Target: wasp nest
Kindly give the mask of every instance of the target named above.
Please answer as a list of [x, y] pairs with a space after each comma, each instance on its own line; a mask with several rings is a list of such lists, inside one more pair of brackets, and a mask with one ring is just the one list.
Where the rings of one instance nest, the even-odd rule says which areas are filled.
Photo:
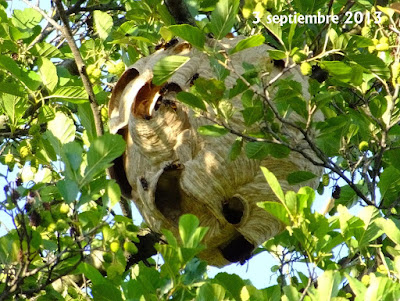
[[[219, 138], [198, 135], [197, 127], [211, 123], [209, 120], [176, 101], [176, 93], [190, 89], [193, 77], [214, 78], [214, 72], [206, 55], [192, 47], [189, 43], [179, 40], [138, 61], [126, 70], [114, 88], [109, 107], [110, 131], [121, 135], [125, 138], [127, 145], [125, 154], [115, 162], [113, 175], [126, 195], [133, 199], [148, 225], [158, 233], [163, 227], [178, 235], [178, 221], [181, 214], [192, 213], [198, 217], [201, 225], [210, 228], [204, 240], [206, 248], [199, 256], [212, 265], [221, 266], [234, 262], [243, 262], [249, 258], [255, 247], [284, 229], [284, 224], [256, 205], [258, 202], [276, 200], [259, 167], [265, 166], [276, 175], [284, 190], [296, 190], [300, 186], [291, 186], [286, 181], [288, 174], [300, 170], [306, 170], [320, 175], [320, 169], [314, 166], [297, 153], [291, 152], [289, 156], [283, 159], [269, 157], [263, 161], [249, 159], [243, 154], [233, 161], [228, 160], [228, 152], [237, 137], [231, 133]], [[232, 88], [240, 74], [244, 72], [243, 62], [256, 66], [265, 65], [269, 58], [268, 54], [269, 46], [263, 45], [238, 52], [230, 56], [232, 67], [236, 72], [232, 72], [225, 80], [226, 88]], [[152, 83], [154, 63], [169, 55], [179, 55], [191, 58], [163, 85], [158, 87]], [[243, 108], [240, 95], [233, 98], [231, 102], [235, 112], [229, 123], [236, 128], [244, 128], [244, 121], [240, 112]], [[303, 94], [308, 97], [308, 83], [296, 67], [282, 77], [291, 76], [303, 85]], [[298, 132], [282, 128], [290, 138], [292, 144], [300, 145], [304, 142]], [[227, 50], [233, 48], [242, 38], [238, 37], [231, 39], [224, 39], [221, 44]], [[282, 72], [278, 67], [271, 67], [267, 81]], [[289, 116], [290, 120], [300, 119], [294, 113]], [[316, 186], [316, 181], [307, 184]]]

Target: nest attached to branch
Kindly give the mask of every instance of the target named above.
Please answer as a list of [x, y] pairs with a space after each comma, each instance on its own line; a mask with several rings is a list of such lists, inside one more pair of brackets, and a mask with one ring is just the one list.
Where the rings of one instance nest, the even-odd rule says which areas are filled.
[[[206, 248], [199, 256], [212, 265], [221, 266], [234, 262], [243, 262], [251, 257], [251, 253], [257, 246], [285, 229], [283, 224], [257, 205], [258, 202], [277, 200], [260, 170], [260, 166], [264, 166], [274, 173], [284, 190], [297, 190], [299, 186], [290, 186], [286, 180], [288, 175], [294, 171], [305, 170], [320, 175], [321, 169], [311, 164], [300, 155], [294, 152], [284, 159], [269, 157], [263, 160], [252, 160], [242, 154], [234, 161], [228, 160], [228, 153], [237, 136], [230, 133], [218, 138], [198, 135], [197, 127], [213, 123], [176, 100], [176, 94], [181, 91], [186, 91], [190, 88], [193, 75], [209, 79], [216, 77], [206, 55], [192, 47], [189, 43], [180, 40], [170, 47], [158, 50], [153, 54], [139, 60], [124, 73], [115, 86], [109, 106], [109, 120], [110, 132], [122, 135], [127, 144], [125, 155], [115, 161], [113, 175], [125, 195], [133, 200], [147, 223], [157, 233], [163, 228], [171, 230], [174, 234], [178, 235], [178, 220], [181, 215], [187, 213], [195, 214], [200, 219], [200, 225], [210, 228], [204, 240]], [[263, 45], [234, 53], [230, 58], [234, 71], [225, 79], [225, 85], [229, 90], [235, 84], [239, 74], [244, 73], [243, 62], [257, 66], [270, 65], [271, 60], [268, 54], [269, 46]], [[185, 56], [190, 58], [163, 86], [157, 86], [152, 83], [154, 65], [161, 59], [171, 55]], [[243, 118], [240, 112], [243, 108], [240, 95], [230, 100], [235, 111], [229, 123], [236, 128], [245, 128]], [[282, 77], [290, 76], [302, 84], [304, 97], [308, 99], [308, 81], [297, 68], [293, 68]], [[294, 145], [307, 147], [300, 134], [294, 130], [282, 128]], [[243, 37], [222, 40], [223, 47], [228, 50], [234, 47]], [[282, 70], [274, 66], [266, 80], [271, 79]], [[289, 116], [291, 121], [302, 119], [294, 113]], [[314, 187], [317, 183], [317, 179], [306, 184]], [[275, 91], [270, 91], [272, 97]]]

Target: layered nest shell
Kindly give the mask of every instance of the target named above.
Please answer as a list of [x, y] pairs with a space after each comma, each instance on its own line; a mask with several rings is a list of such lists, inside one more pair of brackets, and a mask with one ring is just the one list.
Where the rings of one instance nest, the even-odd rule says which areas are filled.
[[[243, 154], [233, 161], [228, 160], [228, 153], [237, 136], [230, 133], [218, 138], [200, 135], [197, 131], [199, 126], [213, 124], [207, 118], [177, 101], [176, 94], [190, 89], [194, 77], [216, 78], [207, 56], [184, 41], [179, 40], [149, 56], [139, 60], [124, 73], [114, 88], [109, 106], [109, 120], [110, 132], [122, 135], [127, 144], [125, 155], [115, 161], [113, 175], [121, 187], [123, 193], [134, 201], [145, 220], [153, 231], [160, 232], [162, 228], [168, 229], [178, 236], [178, 221], [181, 214], [190, 213], [199, 217], [200, 225], [210, 228], [203, 242], [207, 247], [199, 256], [213, 266], [222, 266], [234, 262], [243, 262], [251, 257], [252, 251], [260, 244], [282, 231], [285, 227], [282, 223], [257, 205], [258, 202], [277, 200], [260, 170], [260, 166], [264, 166], [274, 173], [284, 190], [297, 190], [299, 186], [290, 186], [286, 180], [288, 175], [295, 171], [306, 170], [318, 175], [322, 171], [294, 152], [284, 159], [269, 157], [261, 161], [250, 159]], [[263, 80], [271, 80], [283, 70], [273, 65], [268, 54], [269, 46], [263, 45], [238, 52], [229, 57], [231, 66], [235, 70], [225, 80], [225, 84], [228, 89], [233, 87], [239, 75], [244, 72], [243, 62], [257, 66], [272, 66]], [[173, 55], [184, 56], [190, 58], [164, 85], [158, 87], [152, 83], [153, 75], [153, 66], [161, 59]], [[234, 112], [229, 124], [238, 129], [245, 129], [242, 113], [243, 108], [240, 94], [231, 100]], [[302, 83], [304, 97], [308, 98], [308, 82], [296, 67], [284, 74], [283, 77], [292, 76], [294, 80]], [[299, 132], [282, 127], [293, 145], [307, 147]], [[243, 38], [222, 39], [221, 46], [228, 50], [232, 48]], [[294, 113], [287, 117], [292, 120], [301, 119]], [[314, 187], [318, 181], [310, 181], [308, 185]], [[272, 99], [275, 93], [271, 90]]]

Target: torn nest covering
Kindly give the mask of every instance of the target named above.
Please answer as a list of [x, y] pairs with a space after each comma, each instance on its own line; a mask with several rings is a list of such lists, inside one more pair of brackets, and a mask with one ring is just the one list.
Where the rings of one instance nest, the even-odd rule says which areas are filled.
[[[109, 124], [111, 133], [117, 133], [123, 136], [127, 143], [126, 153], [115, 162], [113, 174], [125, 195], [133, 200], [149, 226], [158, 233], [163, 228], [169, 229], [178, 237], [178, 221], [181, 214], [190, 213], [198, 217], [201, 225], [209, 228], [204, 241], [206, 249], [200, 253], [200, 257], [212, 265], [221, 266], [234, 262], [243, 262], [251, 257], [252, 252], [257, 246], [284, 229], [284, 225], [274, 217], [258, 206], [258, 202], [277, 200], [260, 170], [260, 166], [264, 166], [274, 173], [284, 190], [297, 190], [300, 185], [289, 185], [286, 180], [288, 175], [295, 171], [306, 170], [320, 176], [321, 169], [313, 165], [297, 153], [292, 152], [285, 158], [277, 158], [269, 157], [263, 160], [248, 159], [244, 153], [240, 155], [233, 161], [228, 160], [228, 153], [237, 136], [230, 133], [218, 138], [200, 135], [197, 131], [198, 127], [212, 123], [209, 119], [177, 101], [176, 95], [181, 91], [188, 91], [195, 78], [216, 78], [207, 56], [184, 41], [179, 40], [168, 47], [161, 48], [151, 55], [139, 60], [124, 73], [114, 88], [109, 107]], [[269, 46], [262, 45], [237, 52], [229, 57], [233, 71], [226, 77], [225, 84], [228, 89], [234, 86], [239, 74], [244, 73], [243, 62], [260, 67], [271, 61], [268, 54]], [[161, 59], [172, 55], [184, 56], [190, 58], [185, 64], [174, 73], [165, 84], [158, 86], [153, 84], [153, 66]], [[238, 129], [246, 129], [243, 120], [241, 94], [230, 99], [234, 112], [229, 124]], [[308, 100], [308, 79], [304, 77], [296, 67], [285, 73], [283, 77], [291, 76], [302, 85], [304, 98]], [[299, 132], [282, 126], [282, 130], [289, 138], [292, 145], [308, 147]], [[244, 37], [238, 37], [230, 39], [223, 39], [220, 44], [227, 50], [232, 48]], [[269, 80], [283, 70], [270, 64], [272, 68], [263, 80]], [[293, 113], [286, 117], [293, 121], [302, 120], [297, 114]], [[319, 179], [307, 183], [310, 187], [315, 187]], [[209, 107], [208, 116], [215, 117]], [[253, 87], [262, 93], [262, 87]], [[273, 100], [274, 91], [270, 90], [270, 95]]]

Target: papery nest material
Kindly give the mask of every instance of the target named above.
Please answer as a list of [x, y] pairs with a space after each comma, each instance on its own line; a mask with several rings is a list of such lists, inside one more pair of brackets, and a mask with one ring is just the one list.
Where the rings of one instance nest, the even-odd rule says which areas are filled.
[[[208, 57], [185, 41], [180, 40], [167, 47], [160, 49], [150, 56], [140, 59], [123, 74], [114, 88], [109, 106], [109, 122], [110, 132], [122, 135], [127, 143], [126, 153], [115, 162], [113, 176], [121, 186], [123, 193], [134, 201], [145, 220], [153, 231], [160, 232], [162, 228], [168, 229], [178, 236], [178, 221], [181, 214], [192, 213], [198, 217], [201, 225], [209, 228], [204, 241], [206, 248], [199, 256], [213, 266], [222, 266], [234, 262], [243, 262], [251, 257], [252, 251], [263, 242], [284, 230], [284, 224], [258, 206], [258, 202], [277, 200], [260, 170], [260, 166], [264, 166], [274, 173], [284, 190], [297, 190], [300, 185], [289, 185], [286, 179], [289, 174], [296, 171], [310, 171], [317, 175], [321, 175], [321, 168], [313, 165], [296, 152], [292, 152], [285, 158], [281, 159], [270, 157], [260, 161], [247, 158], [245, 154], [241, 154], [233, 161], [228, 160], [228, 153], [237, 136], [230, 133], [218, 138], [200, 135], [197, 131], [199, 126], [213, 124], [209, 120], [178, 101], [175, 95], [181, 91], [188, 91], [195, 77], [210, 79], [215, 77], [213, 69], [210, 65]], [[262, 45], [237, 52], [229, 57], [233, 71], [225, 80], [226, 89], [233, 88], [239, 74], [244, 73], [243, 62], [259, 66], [270, 60], [268, 52], [272, 48], [266, 45]], [[153, 84], [153, 66], [161, 59], [172, 55], [184, 56], [190, 58], [164, 85], [158, 86]], [[235, 112], [228, 123], [239, 129], [245, 129], [242, 113], [241, 94], [229, 100]], [[285, 73], [282, 77], [292, 76], [294, 80], [301, 83], [305, 99], [309, 99], [308, 88], [308, 79], [302, 75], [297, 67]], [[288, 137], [293, 145], [307, 147], [300, 133], [282, 126], [282, 130]], [[222, 39], [221, 44], [228, 52], [244, 37], [237, 37], [230, 39]], [[270, 72], [263, 80], [269, 80], [283, 70], [272, 65]], [[288, 117], [292, 121], [302, 120], [297, 114], [293, 113]], [[318, 182], [317, 178], [305, 184], [315, 188]], [[272, 100], [275, 91], [270, 90]]]

